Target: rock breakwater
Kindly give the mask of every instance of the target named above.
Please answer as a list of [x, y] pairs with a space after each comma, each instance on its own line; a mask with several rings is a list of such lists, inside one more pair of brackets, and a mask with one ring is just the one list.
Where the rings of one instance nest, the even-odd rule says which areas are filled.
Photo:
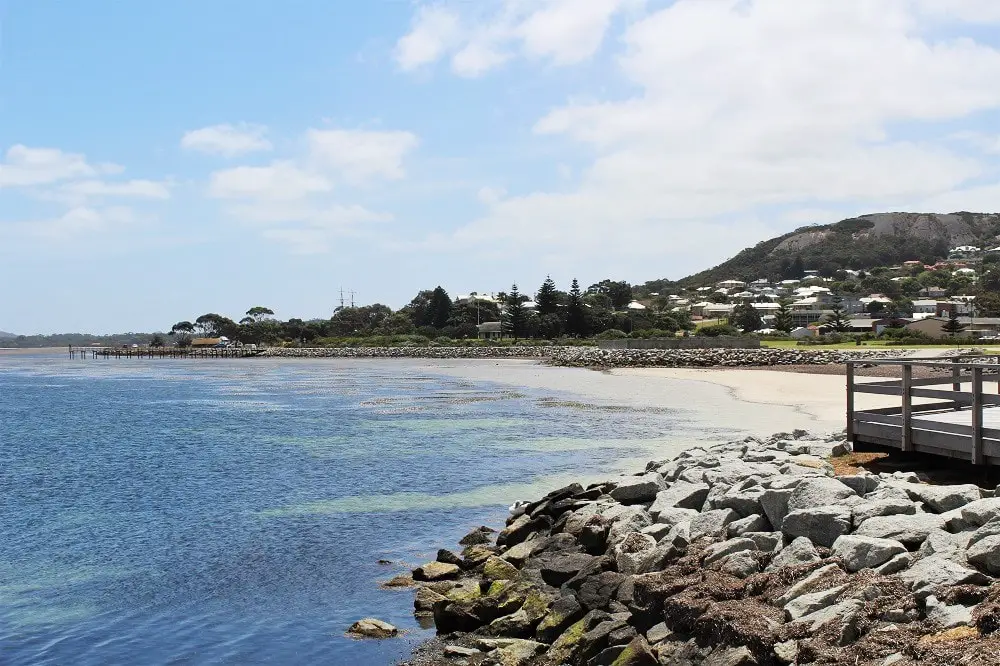
[[439, 551], [438, 565], [418, 568], [415, 613], [432, 617], [440, 636], [417, 651], [411, 664], [646, 666], [768, 666], [780, 664], [997, 664], [1000, 637], [1000, 496], [974, 485], [934, 486], [921, 483], [917, 474], [899, 472], [835, 477], [826, 458], [847, 449], [844, 442], [796, 432], [762, 440], [754, 438], [685, 451], [672, 460], [650, 462], [642, 473], [584, 487], [576, 483], [516, 508], [495, 541], [489, 529], [479, 528], [462, 540], [462, 552]]
[[640, 350], [612, 350], [586, 347], [537, 346], [492, 347], [366, 347], [332, 348], [270, 348], [259, 352], [258, 357], [289, 358], [416, 359], [538, 359], [560, 367], [600, 367], [604, 368], [645, 367], [751, 367], [793, 365], [822, 365], [841, 364], [850, 359], [882, 358], [907, 355], [905, 350], [884, 350], [740, 349]]
[[556, 348], [549, 361], [552, 365], [568, 367], [757, 367], [789, 365], [821, 365], [842, 364], [849, 360], [906, 356], [907, 350], [871, 349], [845, 350], [787, 349], [724, 349], [654, 350], [618, 350], [571, 347]]

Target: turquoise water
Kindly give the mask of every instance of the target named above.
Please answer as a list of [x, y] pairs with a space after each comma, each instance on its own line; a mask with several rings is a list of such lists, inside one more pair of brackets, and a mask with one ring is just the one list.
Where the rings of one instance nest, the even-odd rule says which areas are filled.
[[[428, 558], [478, 524], [499, 524], [511, 500], [533, 496], [583, 475], [608, 474], [624, 458], [643, 455], [642, 441], [661, 437], [675, 425], [670, 412], [594, 409], [548, 394], [448, 378], [407, 362], [287, 361], [71, 360], [53, 356], [0, 356], [0, 664], [389, 664], [407, 655], [413, 644], [430, 636], [411, 617], [412, 593], [381, 591], [377, 584]], [[408, 632], [400, 641], [358, 642], [343, 637], [350, 623], [367, 615], [387, 620]]]

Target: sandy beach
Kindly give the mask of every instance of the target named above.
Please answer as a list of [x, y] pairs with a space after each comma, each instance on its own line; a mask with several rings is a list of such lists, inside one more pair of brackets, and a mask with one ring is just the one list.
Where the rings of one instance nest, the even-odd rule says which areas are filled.
[[[759, 436], [798, 428], [820, 433], [839, 431], [845, 427], [845, 378], [838, 375], [751, 369], [698, 369], [658, 368], [597, 371], [584, 369], [547, 367], [532, 361], [458, 361], [450, 363], [433, 363], [433, 370], [453, 376], [573, 394], [583, 399], [637, 408], [674, 408], [693, 422], [714, 423]], [[886, 404], [881, 396], [860, 396], [858, 407], [872, 407]]]

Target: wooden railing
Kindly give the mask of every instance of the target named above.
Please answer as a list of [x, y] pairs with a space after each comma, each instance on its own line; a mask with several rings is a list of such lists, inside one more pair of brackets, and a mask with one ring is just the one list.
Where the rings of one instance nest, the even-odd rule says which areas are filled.
[[[1000, 405], [1000, 395], [984, 391], [984, 384], [996, 384], [1000, 392], [1000, 356], [961, 356], [950, 360], [917, 358], [849, 361], [847, 365], [847, 436], [853, 442], [893, 447], [905, 451], [917, 451], [966, 459], [977, 465], [1000, 464], [1000, 428], [987, 427], [983, 416], [1000, 427], [1000, 409], [994, 414], [991, 408]], [[856, 368], [860, 366], [896, 366], [900, 368], [900, 378], [856, 381]], [[862, 410], [856, 409], [856, 394], [873, 394], [900, 397], [900, 405]], [[926, 368], [939, 376], [913, 378], [914, 368]]]

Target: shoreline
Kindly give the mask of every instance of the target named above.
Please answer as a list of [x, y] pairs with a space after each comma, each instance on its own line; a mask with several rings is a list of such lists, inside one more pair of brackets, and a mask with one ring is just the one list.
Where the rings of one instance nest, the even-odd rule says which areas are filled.
[[427, 368], [452, 376], [575, 394], [582, 399], [649, 409], [681, 394], [694, 422], [720, 413], [747, 432], [794, 433], [705, 443], [657, 458], [633, 475], [591, 485], [572, 484], [516, 509], [486, 542], [462, 540], [459, 551], [439, 550], [437, 561], [416, 569], [415, 613], [438, 624], [438, 636], [419, 646], [406, 664], [477, 664], [650, 666], [661, 664], [768, 666], [783, 664], [951, 665], [962, 656], [970, 664], [989, 664], [1000, 646], [1000, 537], [982, 554], [971, 545], [1000, 531], [1000, 500], [990, 488], [927, 486], [928, 477], [909, 472], [851, 469], [852, 476], [837, 478], [827, 458], [844, 452], [843, 436], [809, 435], [844, 429], [844, 376], [836, 373], [810, 373], [807, 368], [615, 368], [597, 372], [527, 361], [464, 361]]

